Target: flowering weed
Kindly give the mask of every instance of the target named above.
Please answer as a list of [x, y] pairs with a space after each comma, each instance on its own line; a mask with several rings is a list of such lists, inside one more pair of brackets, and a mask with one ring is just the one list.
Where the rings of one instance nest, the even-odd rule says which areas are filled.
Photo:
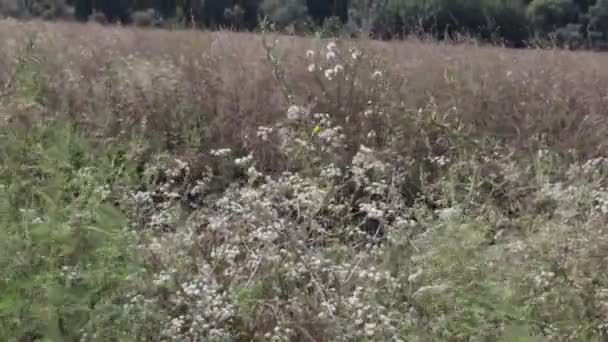
[[[599, 66], [603, 56], [543, 51], [513, 51], [410, 42], [386, 43], [340, 40], [317, 40], [264, 34], [171, 32], [62, 24], [0, 22], [0, 42], [26, 49], [0, 49], [0, 102], [0, 221], [2, 278], [0, 282], [0, 336], [3, 340], [156, 341], [507, 341], [519, 340], [600, 341], [608, 334], [608, 290], [607, 265], [608, 165], [605, 154], [606, 98], [599, 90], [608, 87], [608, 75]], [[16, 27], [26, 28], [40, 35], [33, 40]]]

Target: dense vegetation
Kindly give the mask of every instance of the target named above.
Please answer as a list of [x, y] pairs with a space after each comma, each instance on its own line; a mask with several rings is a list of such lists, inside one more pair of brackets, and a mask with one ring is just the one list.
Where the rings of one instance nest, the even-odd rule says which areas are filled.
[[306, 32], [321, 31], [327, 34], [371, 35], [380, 38], [392, 38], [421, 33], [443, 38], [448, 37], [452, 39], [464, 34], [482, 40], [519, 47], [547, 41], [575, 48], [585, 47], [603, 48], [608, 40], [608, 0], [602, 0], [267, 0], [0, 0], [0, 15], [20, 17], [75, 18], [81, 21], [92, 20], [103, 22], [133, 23], [144, 26], [182, 27], [193, 24], [208, 28], [227, 27], [240, 30], [251, 30], [257, 27], [261, 18], [268, 18], [276, 29], [294, 32]]
[[155, 30], [34, 21], [26, 23], [6, 20], [0, 23], [0, 341], [575, 341], [604, 341], [608, 332], [608, 101], [608, 56], [586, 52], [514, 50], [410, 41], [395, 43], [347, 39], [331, 40], [242, 33]]

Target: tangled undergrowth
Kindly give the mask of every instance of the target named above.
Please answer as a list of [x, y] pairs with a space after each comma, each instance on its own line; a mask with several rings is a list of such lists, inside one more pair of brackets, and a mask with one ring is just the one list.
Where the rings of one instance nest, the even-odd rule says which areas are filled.
[[[285, 38], [221, 33], [200, 37], [204, 50], [166, 49], [153, 40], [194, 41], [194, 34], [104, 28], [86, 33], [100, 46], [73, 39], [70, 24], [19, 24], [5, 21], [0, 36], [15, 49], [0, 51], [1, 80], [0, 179], [0, 340], [9, 341], [604, 341], [608, 330], [608, 160], [605, 155], [605, 96], [575, 87], [594, 78], [597, 86], [608, 79], [587, 63], [568, 73], [549, 63], [530, 67], [516, 60], [518, 53], [558, 64], [576, 59], [567, 53], [540, 51], [512, 52], [503, 50], [417, 45], [424, 53], [440, 48], [457, 54], [449, 64], [436, 64], [421, 71], [401, 70], [371, 44], [346, 41], [306, 41], [286, 49]], [[233, 49], [230, 40], [251, 41], [246, 61]], [[51, 42], [17, 32], [10, 28], [56, 38]], [[410, 61], [419, 67], [427, 65], [415, 56]], [[478, 54], [475, 68], [465, 62]], [[147, 47], [126, 47], [130, 40]], [[577, 58], [603, 58], [581, 54]]]

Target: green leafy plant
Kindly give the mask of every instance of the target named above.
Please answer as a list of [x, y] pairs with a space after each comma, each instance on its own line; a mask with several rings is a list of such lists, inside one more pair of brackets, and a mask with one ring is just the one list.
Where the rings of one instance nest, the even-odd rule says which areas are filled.
[[126, 332], [119, 329], [122, 310], [120, 302], [127, 293], [129, 279], [136, 279], [138, 272], [137, 262], [128, 246], [127, 219], [115, 205], [113, 195], [116, 189], [131, 184], [128, 165], [117, 163], [113, 152], [99, 153], [68, 125], [53, 124], [48, 127], [34, 128], [28, 131], [2, 128], [0, 134], [2, 163], [0, 170], [2, 207], [0, 222], [1, 245], [0, 268], [4, 271], [0, 285], [0, 336], [1, 340], [25, 339], [77, 340], [89, 333], [118, 337]]

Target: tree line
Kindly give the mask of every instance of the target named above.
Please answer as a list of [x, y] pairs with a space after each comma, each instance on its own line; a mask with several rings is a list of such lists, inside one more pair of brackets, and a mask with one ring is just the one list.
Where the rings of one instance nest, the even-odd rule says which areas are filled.
[[379, 38], [396, 38], [413, 34], [431, 34], [439, 38], [453, 38], [463, 34], [485, 41], [498, 42], [509, 46], [520, 47], [535, 41], [549, 41], [574, 48], [585, 47], [603, 48], [608, 45], [608, 0], [0, 0], [0, 15], [16, 17], [40, 17], [46, 19], [70, 18], [81, 21], [93, 21], [109, 23], [134, 24], [144, 26], [176, 27], [193, 25], [209, 29], [226, 28], [241, 30], [252, 30], [258, 27], [260, 18], [267, 18], [275, 29], [296, 33], [317, 32], [332, 34], [364, 35]]

